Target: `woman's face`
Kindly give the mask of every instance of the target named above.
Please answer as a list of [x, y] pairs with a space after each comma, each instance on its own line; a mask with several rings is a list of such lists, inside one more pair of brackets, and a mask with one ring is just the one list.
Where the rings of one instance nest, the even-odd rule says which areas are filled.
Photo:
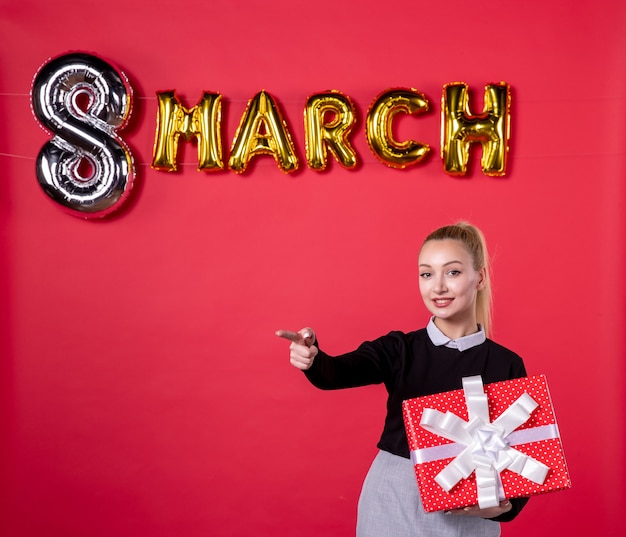
[[421, 295], [425, 305], [429, 312], [442, 322], [438, 323], [439, 329], [443, 328], [440, 324], [450, 327], [459, 328], [465, 328], [469, 333], [476, 332], [476, 301], [477, 291], [483, 287], [484, 283], [485, 270], [476, 271], [473, 266], [473, 259], [461, 241], [450, 239], [428, 241], [423, 245], [419, 255], [419, 284]]

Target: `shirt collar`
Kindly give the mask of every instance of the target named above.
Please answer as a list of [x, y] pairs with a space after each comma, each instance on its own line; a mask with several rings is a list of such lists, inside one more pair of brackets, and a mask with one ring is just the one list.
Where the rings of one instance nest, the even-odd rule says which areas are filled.
[[445, 346], [449, 348], [454, 348], [463, 351], [482, 344], [486, 340], [486, 336], [482, 326], [479, 323], [479, 331], [477, 332], [454, 340], [447, 337], [434, 323], [434, 317], [431, 318], [427, 326], [427, 332], [432, 342], [436, 346]]

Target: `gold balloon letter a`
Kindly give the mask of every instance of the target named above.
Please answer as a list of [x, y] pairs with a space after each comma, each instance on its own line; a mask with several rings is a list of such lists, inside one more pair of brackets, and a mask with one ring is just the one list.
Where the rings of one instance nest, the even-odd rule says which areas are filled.
[[498, 84], [490, 84], [485, 87], [484, 109], [481, 115], [471, 115], [468, 104], [468, 90], [466, 84], [458, 83], [445, 85], [442, 100], [442, 112], [441, 153], [445, 171], [453, 175], [464, 175], [467, 170], [470, 143], [480, 142], [483, 150], [481, 165], [484, 174], [492, 176], [503, 176], [506, 171], [506, 161], [510, 131], [510, 87], [502, 82]]
[[245, 171], [252, 157], [261, 154], [268, 154], [273, 155], [281, 170], [286, 173], [294, 171], [298, 168], [298, 161], [288, 129], [274, 100], [265, 91], [261, 91], [249, 101], [234, 138], [229, 161], [229, 166], [235, 173], [241, 173]]
[[189, 110], [182, 106], [174, 91], [157, 93], [158, 105], [157, 125], [153, 155], [152, 167], [158, 170], [171, 171], [176, 171], [177, 166], [176, 162], [180, 135], [184, 135], [185, 139], [189, 140], [195, 136], [198, 143], [198, 170], [223, 170], [221, 135], [221, 104], [222, 96], [218, 94], [204, 93], [202, 98], [196, 106]]

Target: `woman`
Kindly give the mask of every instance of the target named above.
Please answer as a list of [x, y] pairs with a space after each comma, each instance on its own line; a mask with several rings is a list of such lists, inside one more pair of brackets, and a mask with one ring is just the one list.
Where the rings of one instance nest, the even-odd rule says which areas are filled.
[[403, 400], [462, 388], [462, 377], [481, 375], [484, 384], [526, 376], [523, 361], [518, 355], [487, 338], [490, 322], [491, 294], [487, 251], [483, 235], [479, 229], [466, 222], [439, 228], [426, 238], [419, 253], [419, 287], [424, 304], [432, 316], [427, 327], [410, 333], [392, 332], [373, 341], [365, 342], [354, 351], [333, 358], [318, 348], [314, 331], [308, 327], [295, 333], [279, 329], [276, 334], [291, 340], [290, 359], [292, 365], [303, 371], [312, 384], [322, 389], [336, 389], [384, 383], [388, 392], [387, 413], [377, 455], [366, 477], [359, 501], [357, 528], [357, 537], [477, 536], [492, 537], [500, 534], [499, 522], [513, 520], [526, 503], [527, 498], [506, 500], [496, 507], [481, 509], [477, 506], [445, 512], [425, 513], [421, 505], [405, 432], [402, 411]]

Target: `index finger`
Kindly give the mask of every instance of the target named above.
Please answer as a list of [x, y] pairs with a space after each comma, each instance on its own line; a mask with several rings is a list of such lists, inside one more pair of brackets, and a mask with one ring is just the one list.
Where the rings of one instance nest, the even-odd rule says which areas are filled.
[[298, 342], [301, 341], [302, 337], [296, 332], [284, 330], [279, 330], [274, 333], [279, 337], [281, 337], [289, 340], [294, 342]]

